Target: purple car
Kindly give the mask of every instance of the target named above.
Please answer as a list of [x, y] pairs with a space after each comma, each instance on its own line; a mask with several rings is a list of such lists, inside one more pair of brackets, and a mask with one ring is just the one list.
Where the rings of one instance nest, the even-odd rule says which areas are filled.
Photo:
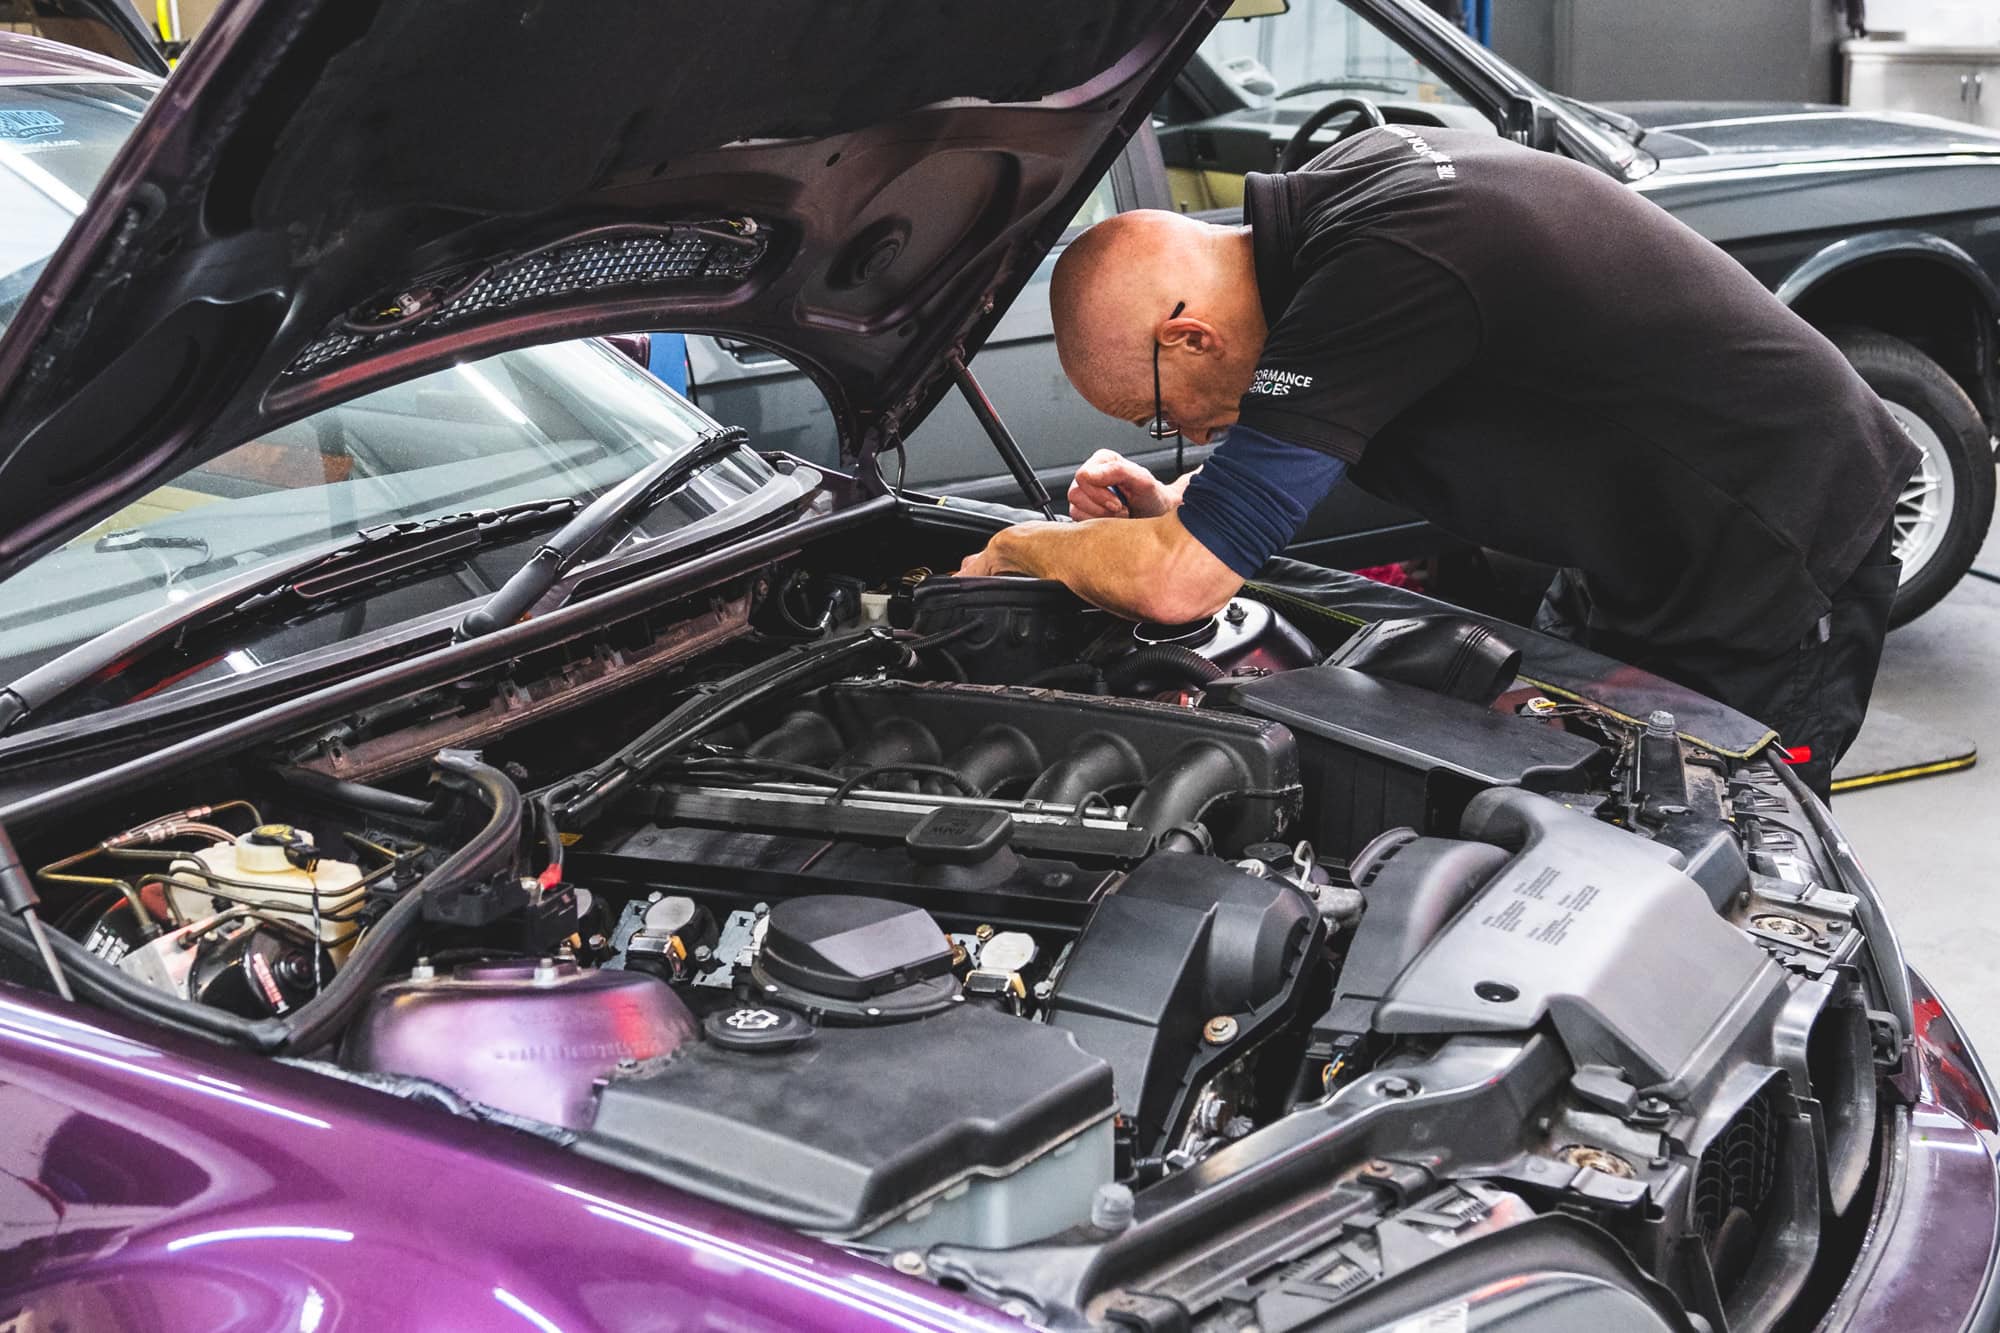
[[[0, 1020], [0, 1322], [20, 1330], [746, 1329], [1467, 1330], [1953, 1330], [1994, 1326], [1998, 1127], [1990, 1084], [1943, 1005], [1904, 964], [1877, 891], [1761, 725], [1697, 694], [1567, 644], [1348, 575], [1279, 562], [1206, 621], [1132, 626], [1037, 580], [940, 578], [1015, 512], [903, 492], [901, 442], [948, 391], [964, 392], [1015, 474], [1032, 478], [973, 378], [981, 342], [1223, 9], [1223, 1], [711, 7], [226, 2], [170, 80], [6, 34], [0, 43]], [[845, 471], [811, 465], [717, 424], [601, 339], [667, 327], [778, 349], [825, 392]]]

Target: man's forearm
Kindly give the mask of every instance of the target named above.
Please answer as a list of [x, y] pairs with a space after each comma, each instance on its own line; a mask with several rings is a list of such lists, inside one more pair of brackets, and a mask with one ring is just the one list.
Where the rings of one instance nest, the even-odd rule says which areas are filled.
[[1241, 585], [1242, 579], [1195, 541], [1173, 514], [1144, 519], [1098, 519], [1074, 524], [1025, 523], [997, 533], [987, 552], [1001, 569], [1061, 581], [1091, 603], [1133, 620], [1179, 622], [1215, 612]]

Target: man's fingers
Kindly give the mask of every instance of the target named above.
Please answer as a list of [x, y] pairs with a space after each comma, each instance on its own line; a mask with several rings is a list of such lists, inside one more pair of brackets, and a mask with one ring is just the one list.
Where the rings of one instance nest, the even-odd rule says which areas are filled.
[[1128, 510], [1118, 496], [1109, 489], [1077, 483], [1071, 486], [1067, 497], [1072, 516], [1081, 519], [1125, 516]]
[[1150, 483], [1153, 479], [1149, 471], [1121, 456], [1113, 455], [1106, 459], [1087, 462], [1077, 473], [1077, 480], [1093, 485], [1104, 486]]

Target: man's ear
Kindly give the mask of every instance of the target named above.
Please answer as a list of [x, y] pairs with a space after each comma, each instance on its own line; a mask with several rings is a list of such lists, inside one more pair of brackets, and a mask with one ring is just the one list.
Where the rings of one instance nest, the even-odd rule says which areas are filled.
[[1196, 316], [1182, 315], [1169, 320], [1161, 327], [1160, 340], [1162, 347], [1176, 348], [1198, 355], [1214, 355], [1221, 350], [1222, 341], [1216, 326]]

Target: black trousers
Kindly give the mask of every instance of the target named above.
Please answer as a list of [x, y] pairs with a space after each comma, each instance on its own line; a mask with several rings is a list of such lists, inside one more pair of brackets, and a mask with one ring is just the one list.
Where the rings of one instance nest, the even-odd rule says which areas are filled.
[[1829, 799], [1833, 768], [1860, 730], [1872, 692], [1902, 568], [1893, 553], [1893, 523], [1887, 526], [1852, 575], [1830, 596], [1831, 608], [1796, 645], [1772, 656], [1693, 656], [1656, 648], [1595, 625], [1579, 634], [1574, 597], [1576, 577], [1570, 570], [1558, 575], [1536, 625], [1708, 695], [1774, 728], [1782, 745], [1796, 756], [1794, 771], [1822, 800]]

